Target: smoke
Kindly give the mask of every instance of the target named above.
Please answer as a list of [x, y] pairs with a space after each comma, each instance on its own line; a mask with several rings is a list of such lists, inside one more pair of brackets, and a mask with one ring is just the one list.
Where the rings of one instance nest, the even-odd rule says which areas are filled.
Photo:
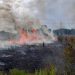
[[[44, 20], [42, 20], [44, 15], [45, 9], [45, 0], [0, 0], [0, 9], [1, 7], [0, 11], [0, 15], [2, 15], [1, 19], [0, 17], [1, 21], [2, 24], [0, 24], [1, 26], [0, 30], [2, 31], [2, 30], [9, 31], [10, 33], [9, 28], [11, 30], [15, 29], [15, 25], [18, 27], [16, 28], [20, 27], [28, 29], [29, 28], [30, 30], [31, 27], [40, 28], [43, 21]], [[6, 12], [7, 14], [6, 15], [6, 19], [3, 17]], [[31, 23], [32, 21], [32, 25], [33, 26], [27, 25]], [[10, 17], [7, 16], [11, 15], [10, 16]], [[11, 23], [12, 21], [12, 25]], [[8, 25], [5, 25], [6, 24]], [[5, 29], [6, 27], [6, 30]]]
[[[8, 7], [5, 9], [10, 9], [11, 14], [12, 13], [16, 20], [17, 24], [22, 26], [24, 27], [26, 22], [29, 22], [25, 19], [27, 19], [31, 20], [32, 19], [34, 20], [35, 18], [40, 20], [42, 23], [48, 25], [51, 29], [62, 28], [60, 27], [67, 28], [75, 28], [75, 9], [74, 11], [75, 7], [75, 1], [73, 0], [0, 0], [0, 7], [2, 3], [4, 5], [6, 5], [2, 7]], [[62, 26], [60, 25], [61, 23], [61, 21], [63, 25]]]
[[[10, 35], [11, 35], [10, 33], [14, 33], [15, 35], [15, 32], [17, 36], [18, 34], [18, 38], [16, 37], [18, 39], [13, 39], [13, 37], [11, 38], [10, 39], [8, 38], [10, 37], [4, 36], [9, 39], [5, 42], [8, 42], [12, 44], [18, 44], [31, 43], [29, 42], [33, 43], [37, 43], [48, 42], [46, 43], [50, 42], [49, 43], [54, 41], [55, 39], [53, 35], [54, 34], [50, 34], [47, 28], [48, 27], [41, 25], [44, 23], [44, 19], [46, 16], [46, 11], [45, 13], [46, 9], [46, 5], [45, 1], [47, 0], [1, 0], [0, 3], [0, 31], [9, 32]], [[3, 44], [2, 44], [4, 47], [3, 43], [4, 45], [5, 40], [4, 42], [2, 40]], [[2, 35], [1, 37], [3, 37]]]
[[[23, 27], [25, 26], [26, 27], [27, 22], [31, 21], [32, 19], [35, 24], [37, 22], [35, 20], [43, 21], [41, 19], [42, 13], [44, 9], [44, 2], [43, 1], [45, 0], [16, 0], [12, 3], [11, 10], [13, 13], [15, 17], [18, 24], [22, 26], [20, 27], [24, 26]], [[40, 21], [39, 24], [38, 25], [40, 25]], [[28, 27], [28, 26], [27, 25], [27, 27]], [[38, 27], [39, 27], [40, 26], [38, 26]]]
[[9, 5], [5, 4], [3, 0], [0, 0], [0, 31], [4, 31], [14, 33], [18, 32], [15, 30], [15, 24], [12, 14], [11, 14]]

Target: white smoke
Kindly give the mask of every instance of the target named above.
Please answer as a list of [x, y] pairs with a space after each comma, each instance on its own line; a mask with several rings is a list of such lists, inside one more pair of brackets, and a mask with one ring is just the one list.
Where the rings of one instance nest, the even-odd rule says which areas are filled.
[[[49, 24], [47, 25], [53, 29], [60, 28], [60, 22], [64, 23], [63, 24], [63, 28], [75, 28], [75, 10], [74, 12], [75, 6], [75, 0], [5, 0], [0, 0], [0, 6], [3, 2], [4, 1], [4, 4], [6, 2], [10, 7], [11, 5], [11, 10], [17, 18], [18, 17], [19, 17], [18, 20], [21, 24], [22, 23], [21, 25], [25, 25], [23, 24], [24, 22], [25, 20], [22, 19], [26, 17], [24, 16], [29, 16], [29, 19], [31, 17], [32, 19], [32, 17], [36, 18], [36, 17], [40, 19], [42, 22], [43, 20], [43, 24]], [[24, 15], [25, 14], [27, 15]], [[20, 22], [21, 21], [23, 22]]]
[[37, 15], [39, 11], [37, 9], [35, 5], [35, 0], [17, 0], [13, 2], [12, 7], [12, 12], [14, 12], [15, 16], [19, 17], [23, 17], [22, 18], [26, 16], [28, 16], [35, 17], [36, 13]]
[[[1, 20], [0, 19], [1, 23], [0, 26], [1, 24], [0, 30], [5, 30], [5, 26], [6, 27], [6, 31], [9, 31], [10, 33], [9, 28], [11, 31], [13, 27], [14, 29], [16, 23], [17, 27], [18, 26], [25, 28], [29, 27], [28, 26], [27, 24], [29, 20], [32, 21], [33, 21], [34, 25], [33, 27], [39, 28], [40, 26], [40, 22], [42, 21], [41, 18], [42, 14], [42, 10], [44, 10], [43, 6], [44, 8], [44, 0], [0, 0], [0, 14], [2, 17], [0, 18]], [[7, 16], [6, 20], [4, 17], [3, 19], [3, 17], [5, 13], [8, 13], [6, 14]], [[13, 24], [10, 24], [11, 21], [9, 20], [12, 20], [12, 23], [15, 23]], [[39, 20], [38, 23], [39, 24], [37, 24], [37, 20]], [[10, 18], [8, 17], [10, 14]], [[37, 25], [35, 25], [36, 23]], [[8, 25], [5, 25], [6, 24]]]
[[[17, 32], [16, 28], [20, 27], [22, 28], [31, 30], [31, 27], [33, 30], [33, 28], [38, 30], [37, 35], [37, 37], [39, 37], [42, 39], [35, 41], [37, 40], [33, 41], [31, 39], [31, 41], [36, 43], [39, 42], [39, 43], [46, 42], [52, 42], [54, 38], [52, 34], [49, 33], [47, 28], [45, 27], [41, 30], [42, 25], [40, 24], [43, 24], [39, 21], [43, 21], [43, 18], [45, 18], [45, 1], [47, 0], [1, 0], [0, 3], [0, 31], [4, 31], [9, 32], [17, 33]], [[8, 41], [7, 40], [5, 41], [3, 42], [2, 40], [3, 44], [1, 45], [4, 46], [7, 44]], [[28, 24], [29, 22], [33, 22], [32, 25]], [[31, 35], [30, 32], [29, 34]], [[5, 42], [6, 42], [7, 43], [3, 43]], [[29, 42], [30, 44], [30, 41]]]
[[[41, 1], [43, 0], [17, 0], [13, 1], [13, 2], [11, 6], [11, 10], [15, 17], [19, 26], [20, 24], [22, 28], [22, 26], [24, 27], [28, 27], [26, 24], [28, 19], [29, 20], [33, 20], [34, 22], [35, 23], [36, 23], [35, 19], [36, 20], [40, 19], [38, 20], [42, 21], [41, 18], [42, 14], [42, 10], [44, 10], [44, 5], [43, 1], [45, 0]], [[39, 22], [37, 27], [40, 27], [40, 23]], [[41, 6], [41, 4], [42, 4], [42, 5]]]

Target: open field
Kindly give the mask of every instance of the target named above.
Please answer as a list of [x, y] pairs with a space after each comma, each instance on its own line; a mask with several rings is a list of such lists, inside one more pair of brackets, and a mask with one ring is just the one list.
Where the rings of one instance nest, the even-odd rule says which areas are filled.
[[50, 44], [34, 45], [30, 46], [32, 45], [28, 46], [24, 45], [19, 47], [12, 47], [8, 49], [0, 50], [0, 71], [1, 69], [0, 75], [2, 74], [2, 70], [4, 74], [5, 73], [9, 73], [9, 75], [75, 75], [75, 71], [74, 73], [75, 69], [75, 37], [69, 36], [71, 37], [66, 36], [64, 37], [60, 37], [59, 42], [57, 42]]

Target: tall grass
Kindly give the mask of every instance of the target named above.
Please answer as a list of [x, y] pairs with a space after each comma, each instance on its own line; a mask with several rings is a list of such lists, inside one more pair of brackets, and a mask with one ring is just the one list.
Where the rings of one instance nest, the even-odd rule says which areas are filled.
[[[55, 69], [54, 66], [50, 66], [52, 67], [49, 69], [45, 69], [35, 70], [35, 72], [33, 73], [28, 73], [23, 70], [14, 69], [10, 71], [9, 75], [56, 75]], [[3, 75], [1, 71], [0, 74], [1, 75]]]

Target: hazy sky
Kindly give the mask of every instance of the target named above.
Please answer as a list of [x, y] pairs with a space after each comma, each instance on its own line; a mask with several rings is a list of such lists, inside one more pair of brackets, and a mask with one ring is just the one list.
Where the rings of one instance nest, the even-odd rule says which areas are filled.
[[24, 24], [23, 21], [24, 20], [25, 22], [24, 17], [28, 15], [28, 16], [32, 17], [32, 16], [36, 18], [40, 18], [43, 22], [43, 24], [49, 25], [47, 26], [51, 28], [51, 29], [62, 28], [75, 28], [75, 0], [0, 0], [0, 3], [2, 3], [2, 1], [9, 1], [7, 2], [12, 1], [13, 1], [12, 8], [11, 8], [13, 12], [18, 18], [18, 19], [22, 21], [20, 22]]
[[[46, 9], [45, 13], [44, 22], [46, 25], [47, 23], [49, 27], [55, 29], [53, 28], [58, 28], [62, 27], [67, 28], [75, 28], [75, 0], [45, 0], [46, 4]], [[61, 22], [62, 24], [60, 27]]]
[[[19, 9], [21, 15], [24, 13], [21, 13], [22, 11], [26, 12], [23, 14], [26, 14], [27, 12], [27, 14], [31, 16], [31, 15], [36, 17], [40, 17], [41, 20], [42, 18], [43, 24], [47, 24], [49, 28], [50, 26], [51, 29], [60, 28], [75, 28], [75, 0], [22, 0], [22, 5], [21, 6], [25, 8], [21, 10], [21, 8]], [[17, 1], [19, 0], [15, 0]]]

